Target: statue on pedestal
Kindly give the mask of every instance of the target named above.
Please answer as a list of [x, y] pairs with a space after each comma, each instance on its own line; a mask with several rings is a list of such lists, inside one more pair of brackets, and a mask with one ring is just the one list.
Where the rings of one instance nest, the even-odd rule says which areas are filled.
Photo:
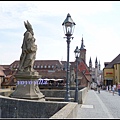
[[26, 72], [30, 72], [34, 71], [33, 66], [34, 62], [36, 57], [37, 45], [35, 45], [35, 41], [34, 34], [32, 27], [32, 26], [28, 21], [27, 19], [27, 23], [24, 21], [25, 28], [28, 30], [24, 33], [24, 37], [23, 42], [21, 49], [22, 47], [22, 52], [20, 57], [19, 68], [19, 69], [17, 70]]
[[[24, 37], [22, 45], [22, 52], [20, 58], [19, 66], [18, 70], [15, 75], [16, 79], [17, 79], [17, 83], [20, 83], [22, 84], [17, 84], [15, 91], [10, 95], [10, 97], [26, 99], [38, 99], [45, 100], [44, 98], [45, 96], [41, 93], [37, 83], [36, 85], [36, 81], [40, 78], [39, 72], [35, 71], [33, 68], [34, 62], [36, 57], [37, 45], [35, 45], [35, 41], [34, 34], [31, 24], [27, 21], [28, 22], [24, 22], [25, 28], [28, 30], [24, 33]], [[25, 85], [23, 84], [22, 83], [26, 83]]]

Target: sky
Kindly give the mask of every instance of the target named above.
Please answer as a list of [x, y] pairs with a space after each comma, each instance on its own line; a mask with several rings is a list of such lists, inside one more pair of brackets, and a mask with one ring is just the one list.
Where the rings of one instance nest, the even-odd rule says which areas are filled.
[[93, 67], [95, 67], [95, 61], [97, 56], [98, 63], [100, 62], [102, 70], [104, 67], [104, 62], [110, 62], [116, 57], [120, 54], [120, 1], [0, 1], [0, 65], [9, 65], [15, 61], [20, 59], [22, 49], [21, 48], [23, 40], [23, 35], [26, 30], [24, 25], [24, 21], [29, 21], [32, 25], [36, 40], [35, 44], [37, 45], [36, 60], [58, 60], [67, 61], [67, 44], [62, 25], [63, 22], [67, 16], [68, 12], [72, 18], [76, 25], [75, 26], [74, 32], [72, 36], [73, 38], [70, 43], [70, 51], [69, 62], [75, 62], [75, 56], [74, 51], [77, 45], [80, 49], [81, 44], [82, 36], [83, 38], [86, 51], [86, 62], [88, 66], [90, 58], [91, 57]]

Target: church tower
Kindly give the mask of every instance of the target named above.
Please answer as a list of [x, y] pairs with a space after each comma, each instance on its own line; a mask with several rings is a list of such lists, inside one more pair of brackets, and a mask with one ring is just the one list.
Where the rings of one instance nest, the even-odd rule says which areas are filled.
[[92, 70], [92, 61], [90, 56], [89, 65], [89, 69], [91, 73]]
[[101, 68], [100, 61], [99, 62], [98, 68], [99, 66], [98, 70], [102, 69]]
[[98, 63], [97, 58], [96, 56], [95, 64], [95, 68], [98, 68]]
[[95, 65], [95, 82], [99, 81], [97, 80], [98, 76], [98, 63], [97, 58], [96, 56]]
[[83, 37], [82, 37], [80, 50], [80, 57], [84, 62], [85, 64], [86, 62], [86, 49], [84, 48], [85, 46], [83, 42]]

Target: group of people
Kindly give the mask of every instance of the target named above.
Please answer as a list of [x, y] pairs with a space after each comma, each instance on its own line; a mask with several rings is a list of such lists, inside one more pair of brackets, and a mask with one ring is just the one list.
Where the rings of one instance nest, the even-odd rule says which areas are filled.
[[106, 89], [107, 91], [111, 92], [111, 90], [114, 96], [115, 91], [118, 91], [118, 95], [120, 96], [120, 82], [118, 85], [114, 84], [112, 85], [108, 85]]
[[[118, 92], [119, 97], [120, 95], [120, 83], [116, 84], [106, 86], [106, 90], [110, 92], [112, 91], [112, 92], [114, 96], [115, 92]], [[97, 85], [97, 90], [99, 94], [100, 92], [100, 91], [102, 87], [102, 85], [98, 84]]]

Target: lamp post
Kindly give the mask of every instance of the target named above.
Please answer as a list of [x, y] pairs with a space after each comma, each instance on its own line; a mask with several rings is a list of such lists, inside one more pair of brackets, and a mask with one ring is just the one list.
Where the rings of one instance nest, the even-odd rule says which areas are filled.
[[76, 46], [76, 48], [74, 52], [75, 53], [76, 63], [76, 68], [75, 81], [76, 85], [75, 90], [75, 102], [78, 102], [78, 77], [77, 79], [78, 75], [78, 60], [80, 53], [80, 49], [79, 51], [78, 46]]
[[69, 59], [69, 55], [70, 41], [71, 37], [72, 39], [74, 38], [70, 36], [72, 36], [74, 30], [74, 26], [76, 25], [73, 21], [69, 13], [68, 12], [67, 16], [62, 25], [64, 30], [64, 32], [67, 37], [63, 37], [68, 39], [67, 40], [66, 43], [67, 41], [67, 68], [66, 83], [66, 90], [65, 101], [70, 101], [70, 94], [69, 89], [70, 89], [69, 85], [70, 79], [70, 72]]

